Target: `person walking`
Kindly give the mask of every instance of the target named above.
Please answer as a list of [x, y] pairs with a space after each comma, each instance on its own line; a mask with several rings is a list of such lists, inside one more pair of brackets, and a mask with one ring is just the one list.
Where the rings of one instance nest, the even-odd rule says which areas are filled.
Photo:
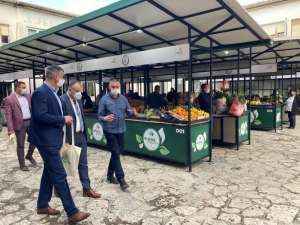
[[210, 89], [209, 84], [205, 83], [207, 84], [202, 84], [201, 87], [201, 92], [198, 97], [198, 103], [201, 109], [204, 110], [204, 111], [209, 113], [210, 111], [211, 100]]
[[290, 126], [287, 128], [291, 129], [295, 129], [296, 123], [296, 117], [298, 110], [298, 109], [300, 106], [300, 101], [298, 96], [297, 95], [296, 90], [292, 89], [290, 91], [290, 97], [287, 99], [286, 104], [286, 110], [285, 110], [288, 114], [288, 115]]
[[35, 146], [30, 143], [28, 151], [26, 157], [24, 157], [24, 153], [26, 133], [28, 134], [29, 127], [31, 118], [31, 97], [27, 90], [25, 82], [17, 82], [15, 85], [15, 93], [13, 93], [9, 96], [4, 99], [4, 105], [6, 114], [8, 135], [10, 139], [15, 135], [17, 143], [17, 155], [19, 163], [20, 169], [23, 171], [29, 171], [29, 170], [25, 163], [25, 159], [29, 161], [32, 165], [36, 166], [37, 164], [33, 157]]
[[75, 140], [72, 140], [72, 126], [67, 125], [66, 130], [66, 138], [68, 143], [70, 144], [74, 141], [76, 146], [80, 147], [81, 151], [78, 168], [80, 180], [82, 184], [83, 190], [83, 197], [98, 198], [102, 196], [91, 189], [90, 181], [88, 173], [87, 148], [87, 135], [85, 127], [84, 115], [83, 115], [82, 94], [81, 95], [82, 87], [80, 81], [72, 81], [69, 85], [67, 93], [61, 96], [62, 104], [64, 112], [64, 115], [72, 116], [73, 120], [73, 128], [74, 136]]
[[112, 79], [109, 83], [109, 93], [102, 97], [99, 104], [98, 113], [98, 118], [103, 124], [103, 128], [105, 136], [107, 140], [107, 145], [111, 152], [111, 156], [110, 161], [108, 166], [107, 179], [108, 182], [114, 184], [120, 184], [120, 187], [124, 192], [129, 186], [125, 180], [125, 175], [122, 166], [120, 158], [120, 154], [122, 154], [124, 146], [124, 132], [126, 131], [125, 118], [126, 113], [131, 116], [134, 115], [138, 115], [135, 109], [131, 108], [126, 97], [120, 94], [120, 82], [116, 79]]
[[53, 190], [53, 186], [59, 195], [70, 222], [75, 223], [84, 220], [91, 215], [88, 213], [79, 211], [76, 207], [73, 201], [67, 180], [67, 176], [60, 155], [60, 150], [63, 144], [63, 128], [65, 124], [69, 125], [73, 123], [72, 116], [63, 116], [63, 110], [61, 101], [57, 94], [58, 89], [64, 85], [64, 72], [62, 68], [58, 66], [50, 66], [46, 68], [45, 76], [46, 80], [44, 84], [35, 90], [32, 97], [32, 116], [29, 139], [32, 143], [36, 145], [44, 162], [44, 168], [42, 176], [37, 204], [37, 214], [57, 215], [61, 213], [59, 211], [50, 207], [49, 203], [51, 199]]

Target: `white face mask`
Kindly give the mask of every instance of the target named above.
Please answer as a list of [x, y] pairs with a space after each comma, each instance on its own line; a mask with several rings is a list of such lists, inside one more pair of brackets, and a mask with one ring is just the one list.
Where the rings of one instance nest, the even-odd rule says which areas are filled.
[[21, 95], [27, 95], [28, 93], [29, 92], [25, 89], [22, 89], [21, 91]]
[[62, 79], [60, 80], [59, 80], [58, 84], [57, 82], [58, 87], [62, 87], [64, 85], [65, 81], [66, 80]]
[[82, 95], [81, 92], [77, 92], [74, 94], [74, 98], [77, 100], [81, 100], [82, 99]]
[[116, 89], [111, 89], [110, 94], [111, 92], [112, 96], [116, 97], [117, 96], [120, 94], [120, 89], [118, 88], [114, 88]]

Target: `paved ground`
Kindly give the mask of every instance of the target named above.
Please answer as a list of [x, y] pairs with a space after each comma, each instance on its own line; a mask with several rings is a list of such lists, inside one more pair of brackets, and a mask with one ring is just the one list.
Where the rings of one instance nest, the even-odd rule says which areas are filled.
[[[79, 208], [91, 212], [92, 216], [82, 224], [89, 225], [126, 225], [197, 225], [228, 225], [233, 224], [256, 225], [285, 225], [300, 224], [300, 129], [291, 131], [286, 129], [276, 134], [269, 132], [253, 132], [251, 146], [245, 145], [238, 151], [220, 148], [214, 148], [214, 158], [212, 163], [202, 162], [195, 164], [193, 172], [189, 174], [184, 168], [180, 168], [127, 156], [123, 160], [131, 187], [128, 193], [121, 192], [117, 186], [110, 185], [105, 182], [105, 169], [109, 156], [107, 152], [89, 148], [90, 177], [96, 190], [101, 192], [104, 197], [100, 200], [91, 200], [81, 197], [81, 187], [77, 179], [70, 179], [72, 193]], [[7, 148], [7, 140], [5, 132], [1, 132], [0, 141], [0, 224], [7, 225], [12, 224], [27, 225], [54, 224], [67, 224], [67, 219], [65, 213], [58, 217], [37, 216], [35, 212], [36, 201], [42, 169], [42, 165], [38, 154], [35, 155], [39, 162], [39, 166], [26, 173], [18, 170], [15, 150]], [[62, 210], [59, 198], [53, 198], [51, 205]]]

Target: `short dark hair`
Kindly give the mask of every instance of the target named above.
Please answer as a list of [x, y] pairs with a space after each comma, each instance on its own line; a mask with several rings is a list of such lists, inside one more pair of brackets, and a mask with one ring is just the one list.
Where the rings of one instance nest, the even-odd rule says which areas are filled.
[[202, 90], [205, 89], [206, 85], [207, 87], [208, 85], [209, 84], [205, 83], [201, 85], [201, 88]]
[[69, 83], [68, 88], [68, 89], [78, 83], [82, 84], [81, 83], [81, 81], [79, 80], [73, 80]]
[[155, 89], [155, 91], [159, 90], [160, 88], [159, 84], [158, 86], [157, 84], [154, 89]]
[[47, 66], [45, 73], [45, 78], [48, 80], [50, 80], [54, 78], [54, 73], [61, 72], [61, 71], [64, 72], [63, 68], [57, 65], [52, 65], [48, 67]]
[[26, 83], [22, 81], [17, 81], [15, 84], [15, 89], [16, 89], [22, 85], [26, 85]]

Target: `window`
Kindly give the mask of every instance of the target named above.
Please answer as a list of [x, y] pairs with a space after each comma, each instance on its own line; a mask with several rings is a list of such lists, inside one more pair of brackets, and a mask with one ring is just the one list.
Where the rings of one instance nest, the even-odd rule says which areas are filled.
[[9, 25], [6, 25], [0, 24], [0, 28], [1, 42], [2, 46], [4, 44], [8, 44], [9, 42]]
[[292, 21], [292, 37], [300, 37], [300, 19], [295, 19], [293, 20]]
[[33, 35], [43, 30], [40, 29], [34, 28], [33, 28], [28, 28], [28, 36]]
[[270, 35], [272, 37], [282, 37], [286, 36], [286, 23], [284, 22], [280, 22], [276, 23], [268, 24], [262, 26], [266, 33]]

